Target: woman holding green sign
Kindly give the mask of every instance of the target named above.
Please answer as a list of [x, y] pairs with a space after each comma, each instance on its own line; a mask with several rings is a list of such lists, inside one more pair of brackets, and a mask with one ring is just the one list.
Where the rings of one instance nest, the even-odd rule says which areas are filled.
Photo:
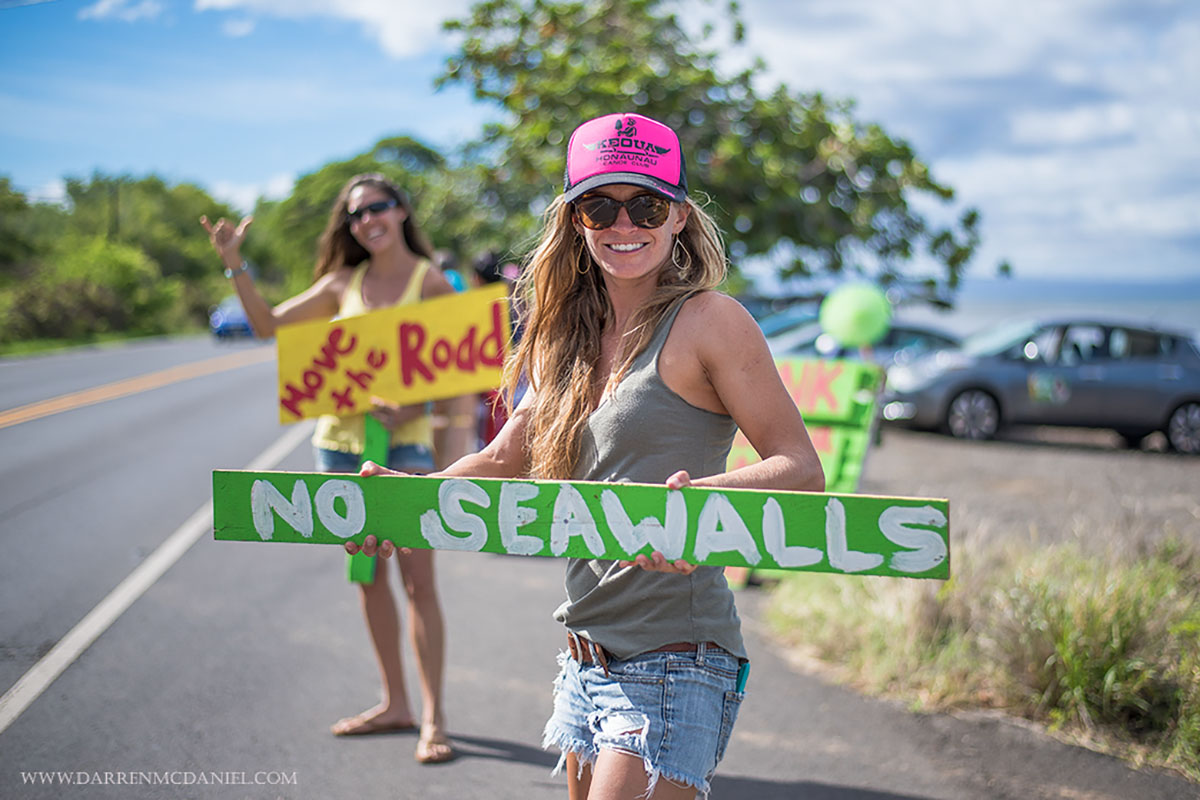
[[[244, 218], [236, 227], [222, 218], [214, 225], [200, 219], [225, 266], [257, 336], [272, 337], [277, 326], [308, 321], [355, 316], [375, 309], [408, 304], [454, 291], [440, 270], [429, 268], [433, 250], [414, 220], [412, 208], [399, 186], [381, 174], [355, 175], [340, 191], [319, 242], [314, 281], [308, 289], [272, 308], [257, 291], [239, 251], [252, 218]], [[423, 705], [416, 759], [423, 763], [441, 763], [455, 756], [445, 732], [442, 698], [445, 639], [443, 616], [436, 591], [432, 551], [413, 551], [399, 557], [400, 574], [409, 603], [410, 639], [417, 657]], [[332, 725], [334, 735], [357, 735], [418, 729], [406, 692], [400, 650], [400, 621], [386, 569], [380, 568], [370, 583], [360, 583], [362, 605], [381, 675], [383, 697], [379, 705]], [[390, 432], [388, 466], [411, 473], [427, 473], [434, 468], [433, 452], [446, 465], [474, 449], [475, 399], [471, 395], [438, 403], [438, 415], [452, 424], [434, 430], [426, 404], [403, 407], [376, 397], [371, 415]], [[366, 444], [366, 419], [357, 416], [320, 416], [313, 440], [319, 472], [357, 472]]]
[[[615, 114], [588, 121], [575, 130], [568, 146], [564, 193], [546, 210], [544, 232], [519, 281], [517, 296], [523, 299], [523, 339], [505, 371], [510, 398], [520, 375], [530, 375], [530, 388], [495, 441], [437, 474], [447, 476], [611, 481], [814, 491], [823, 490], [823, 473], [799, 412], [783, 386], [760, 330], [740, 303], [715, 291], [726, 275], [721, 235], [710, 217], [689, 197], [679, 139], [668, 126], [638, 114]], [[688, 798], [707, 792], [741, 704], [748, 664], [733, 597], [720, 568], [670, 562], [657, 552], [637, 555], [636, 562], [569, 559], [566, 580], [567, 598], [554, 615], [567, 628], [567, 651], [560, 655], [553, 714], [545, 729], [544, 744], [562, 749], [570, 798]], [[726, 457], [738, 426], [763, 458], [760, 462], [725, 473]], [[361, 551], [389, 555], [395, 546], [368, 536]], [[363, 475], [384, 474], [388, 471], [367, 463]]]

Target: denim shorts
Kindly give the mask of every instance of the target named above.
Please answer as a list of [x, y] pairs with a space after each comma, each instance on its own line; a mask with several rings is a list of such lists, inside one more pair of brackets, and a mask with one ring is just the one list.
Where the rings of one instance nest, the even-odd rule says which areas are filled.
[[[433, 454], [428, 447], [418, 444], [404, 444], [390, 448], [387, 467], [406, 472], [425, 473], [432, 472], [434, 468]], [[358, 473], [362, 455], [316, 447], [314, 447], [315, 468], [317, 472], [336, 473]]]
[[553, 714], [545, 726], [543, 748], [557, 746], [563, 753], [554, 773], [562, 769], [568, 752], [576, 754], [581, 767], [593, 764], [601, 749], [617, 750], [642, 757], [648, 777], [648, 798], [660, 777], [696, 788], [703, 797], [708, 795], [712, 776], [725, 751], [744, 694], [736, 690], [740, 660], [722, 650], [701, 643], [696, 652], [650, 652], [625, 660], [609, 659], [607, 676], [603, 667], [594, 663], [580, 664], [564, 652], [558, 656], [560, 671], [555, 680]]

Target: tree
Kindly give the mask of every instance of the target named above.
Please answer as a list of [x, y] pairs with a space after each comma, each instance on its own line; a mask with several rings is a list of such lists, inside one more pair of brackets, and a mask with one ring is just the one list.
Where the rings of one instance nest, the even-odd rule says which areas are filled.
[[[462, 34], [462, 43], [437, 84], [467, 84], [477, 99], [496, 104], [506, 113], [505, 121], [488, 126], [476, 148], [493, 164], [483, 169], [482, 184], [499, 197], [507, 214], [520, 218], [562, 188], [551, 176], [562, 175], [565, 139], [580, 121], [614, 111], [632, 110], [664, 120], [680, 133], [691, 187], [716, 199], [712, 210], [727, 235], [734, 261], [752, 256], [770, 256], [782, 277], [859, 273], [886, 285], [903, 279], [953, 290], [979, 241], [979, 213], [969, 208], [952, 225], [937, 225], [911, 207], [914, 196], [927, 196], [949, 204], [954, 190], [937, 182], [907, 143], [889, 136], [880, 126], [856, 121], [851, 102], [829, 100], [818, 93], [796, 93], [783, 84], [766, 95], [754, 88], [762, 63], [730, 77], [721, 76], [709, 29], [698, 44], [669, 10], [668, 0], [487, 0], [475, 4], [466, 18], [447, 22], [446, 29]], [[728, 16], [736, 45], [745, 31], [733, 2]], [[940, 266], [935, 273], [912, 275], [916, 255]]]
[[278, 283], [283, 297], [298, 292], [311, 283], [318, 239], [340, 189], [355, 174], [380, 172], [399, 184], [411, 198], [418, 223], [436, 248], [448, 248], [465, 260], [490, 249], [503, 251], [511, 248], [513, 231], [531, 231], [531, 217], [526, 210], [521, 220], [510, 220], [497, 192], [488, 190], [486, 172], [476, 164], [452, 165], [443, 153], [410, 137], [393, 137], [380, 140], [367, 152], [344, 161], [332, 162], [298, 179], [290, 196], [282, 201], [261, 201], [255, 209], [253, 234], [247, 239], [247, 255], [262, 267], [265, 275]]

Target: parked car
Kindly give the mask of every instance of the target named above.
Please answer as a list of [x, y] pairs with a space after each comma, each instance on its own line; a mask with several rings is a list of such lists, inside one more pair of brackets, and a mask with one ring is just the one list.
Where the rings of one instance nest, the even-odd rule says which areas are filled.
[[[958, 346], [961, 340], [947, 332], [921, 325], [898, 322], [891, 326], [882, 339], [870, 348], [870, 359], [885, 367], [909, 362], [927, 351]], [[858, 356], [859, 349], [843, 347], [836, 339], [824, 332], [818, 322], [812, 321], [805, 325], [775, 336], [768, 337], [768, 346], [775, 357], [802, 356], [829, 358], [853, 358]]]
[[254, 332], [238, 297], [232, 295], [225, 298], [209, 312], [210, 330], [219, 340], [238, 337], [254, 337]]
[[991, 439], [1004, 424], [1056, 425], [1113, 429], [1133, 447], [1152, 431], [1164, 431], [1171, 448], [1184, 453], [1200, 454], [1200, 346], [1186, 334], [1133, 325], [1082, 318], [1010, 322], [968, 337], [960, 348], [935, 351], [890, 369], [882, 410], [884, 419], [920, 428], [939, 429], [959, 438]]
[[770, 338], [810, 323], [818, 318], [819, 306], [812, 303], [799, 303], [766, 315], [757, 320], [764, 336]]

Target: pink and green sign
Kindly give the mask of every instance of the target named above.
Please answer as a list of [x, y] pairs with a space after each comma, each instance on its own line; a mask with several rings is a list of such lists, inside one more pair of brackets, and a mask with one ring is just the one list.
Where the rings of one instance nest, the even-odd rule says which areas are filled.
[[[882, 368], [875, 364], [849, 360], [781, 358], [775, 362], [784, 384], [802, 414], [825, 473], [827, 491], [834, 492], [855, 492], [872, 435], [883, 374]], [[761, 460], [749, 442], [740, 432], [736, 437], [727, 462], [728, 469], [734, 469]]]
[[417, 477], [365, 477], [317, 473], [218, 471], [213, 472], [214, 536], [218, 540], [339, 545], [372, 534], [402, 547], [533, 556], [626, 559], [658, 549], [671, 560], [682, 558], [698, 564], [937, 579], [949, 578], [949, 509], [947, 500], [691, 487], [672, 491], [661, 485]]

